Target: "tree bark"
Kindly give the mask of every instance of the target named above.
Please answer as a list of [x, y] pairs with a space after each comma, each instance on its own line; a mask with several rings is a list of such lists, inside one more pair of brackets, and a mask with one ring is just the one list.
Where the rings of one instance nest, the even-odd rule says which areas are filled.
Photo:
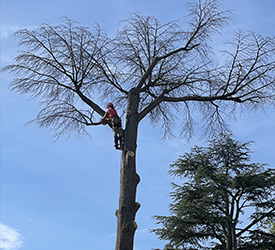
[[135, 220], [136, 213], [140, 206], [140, 205], [136, 200], [136, 194], [137, 186], [140, 180], [139, 176], [136, 172], [136, 150], [137, 144], [138, 120], [138, 113], [139, 97], [134, 88], [129, 93], [128, 99], [127, 116], [126, 125], [124, 135], [124, 148], [122, 154], [122, 163], [120, 173], [120, 186], [119, 207], [116, 212], [117, 220], [117, 227], [116, 250], [133, 250], [134, 239], [134, 235], [137, 228]]
[[237, 245], [236, 230], [236, 226], [234, 223], [234, 227], [232, 231], [232, 238], [233, 244], [232, 242], [233, 248], [235, 250], [237, 250]]

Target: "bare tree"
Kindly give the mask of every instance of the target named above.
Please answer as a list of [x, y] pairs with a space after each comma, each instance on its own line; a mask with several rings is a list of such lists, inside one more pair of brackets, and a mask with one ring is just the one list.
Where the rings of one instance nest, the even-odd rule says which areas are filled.
[[224, 51], [225, 57], [224, 62], [219, 65], [214, 61], [209, 43], [213, 35], [220, 32], [221, 28], [232, 19], [231, 11], [223, 11], [218, 0], [199, 0], [198, 3], [189, 4], [189, 19], [190, 29], [185, 31], [175, 22], [161, 24], [155, 17], [146, 17], [131, 13], [115, 37], [111, 38], [97, 25], [92, 29], [79, 26], [76, 22], [66, 19], [64, 23], [58, 26], [44, 24], [35, 31], [19, 30], [14, 35], [26, 49], [20, 52], [12, 64], [3, 68], [2, 72], [12, 72], [15, 76], [11, 84], [12, 90], [22, 93], [26, 93], [40, 100], [44, 108], [39, 112], [35, 120], [40, 126], [53, 129], [57, 138], [62, 134], [75, 132], [79, 135], [88, 134], [88, 126], [97, 125], [95, 114], [102, 116], [104, 112], [100, 104], [111, 100], [120, 107], [127, 107], [125, 130], [125, 141], [122, 157], [119, 206], [117, 213], [117, 250], [128, 250], [133, 249], [134, 234], [137, 227], [135, 216], [140, 205], [136, 201], [136, 189], [140, 179], [136, 171], [136, 154], [137, 134], [139, 122], [147, 116], [154, 122], [160, 122], [165, 136], [173, 134], [172, 124], [179, 119], [183, 124], [182, 133], [188, 137], [192, 135], [194, 123], [191, 110], [197, 109], [203, 114], [204, 130], [210, 134], [227, 128], [222, 115], [233, 116], [237, 105], [250, 109], [262, 108], [269, 103], [274, 103], [274, 85], [275, 53], [274, 38], [261, 36], [250, 32], [237, 32], [230, 49]]

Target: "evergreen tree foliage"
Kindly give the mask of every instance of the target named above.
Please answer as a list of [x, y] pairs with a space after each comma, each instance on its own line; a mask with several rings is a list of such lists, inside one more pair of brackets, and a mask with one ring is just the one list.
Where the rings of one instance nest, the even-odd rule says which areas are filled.
[[267, 231], [270, 233], [275, 235], [275, 220], [269, 220], [271, 219], [267, 220], [262, 223], [262, 227]]
[[221, 138], [211, 141], [208, 147], [200, 147], [196, 146], [192, 148], [190, 153], [186, 153], [171, 165], [170, 175], [184, 179], [184, 183], [180, 185], [172, 183], [173, 190], [171, 197], [173, 201], [170, 205], [171, 216], [154, 216], [158, 223], [162, 225], [162, 228], [151, 230], [158, 235], [160, 239], [169, 241], [165, 249], [246, 249], [275, 249], [274, 235], [259, 229], [260, 222], [266, 219], [271, 219], [275, 217], [274, 197], [275, 185], [275, 169], [268, 168], [266, 164], [251, 163], [251, 151], [249, 147], [252, 142], [244, 143], [233, 140], [231, 136], [222, 136]]

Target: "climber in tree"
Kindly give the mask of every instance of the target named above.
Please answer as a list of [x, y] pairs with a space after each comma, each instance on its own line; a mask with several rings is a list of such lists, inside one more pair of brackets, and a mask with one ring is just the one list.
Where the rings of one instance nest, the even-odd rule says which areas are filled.
[[102, 118], [101, 117], [100, 123], [104, 124], [105, 125], [109, 121], [111, 122], [112, 128], [114, 132], [114, 136], [115, 148], [118, 149], [123, 149], [123, 139], [124, 141], [123, 134], [123, 130], [121, 124], [121, 120], [117, 113], [117, 112], [114, 108], [113, 104], [111, 103], [110, 102], [107, 106], [108, 110], [107, 110]]

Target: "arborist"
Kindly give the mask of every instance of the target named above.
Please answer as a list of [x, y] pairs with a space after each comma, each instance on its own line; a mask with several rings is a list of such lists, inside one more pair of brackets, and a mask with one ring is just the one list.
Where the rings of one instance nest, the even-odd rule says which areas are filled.
[[106, 108], [108, 109], [105, 113], [103, 117], [101, 118], [100, 123], [104, 125], [108, 123], [108, 121], [110, 121], [114, 132], [114, 138], [115, 148], [118, 149], [123, 150], [124, 143], [123, 132], [124, 134], [121, 123], [121, 119], [118, 115], [116, 109], [115, 111], [114, 107], [112, 103], [109, 103]]

